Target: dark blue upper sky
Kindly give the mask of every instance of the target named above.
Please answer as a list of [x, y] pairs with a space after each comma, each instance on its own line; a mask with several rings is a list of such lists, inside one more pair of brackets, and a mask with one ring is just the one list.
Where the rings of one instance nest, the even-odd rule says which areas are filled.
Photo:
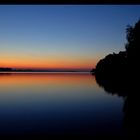
[[[81, 68], [89, 68], [94, 66], [99, 59], [110, 53], [114, 52], [118, 53], [120, 50], [124, 50], [124, 46], [126, 42], [126, 38], [125, 29], [128, 24], [134, 25], [136, 21], [140, 18], [140, 5], [61, 5], [8, 5], [1, 5], [0, 8], [0, 65], [3, 66], [9, 65], [10, 66], [24, 66], [28, 67], [32, 63], [31, 67], [63, 67], [70, 68], [68, 67]], [[23, 63], [27, 62], [28, 66]]]

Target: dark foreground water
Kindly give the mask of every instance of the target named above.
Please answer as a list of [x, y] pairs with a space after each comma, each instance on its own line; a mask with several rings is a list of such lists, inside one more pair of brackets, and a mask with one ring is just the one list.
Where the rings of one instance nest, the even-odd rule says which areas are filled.
[[93, 135], [93, 136], [100, 135], [106, 135], [121, 136], [126, 134], [125, 130], [123, 126], [123, 108], [124, 98], [109, 94], [102, 89], [96, 82], [95, 77], [88, 74], [75, 74], [49, 73], [45, 74], [0, 74], [0, 134], [10, 135], [11, 134], [31, 134], [38, 135], [36, 134], [51, 135]]

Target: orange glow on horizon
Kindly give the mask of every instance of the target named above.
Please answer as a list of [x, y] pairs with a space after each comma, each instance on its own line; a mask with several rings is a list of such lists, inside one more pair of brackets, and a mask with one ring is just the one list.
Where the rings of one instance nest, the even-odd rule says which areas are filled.
[[0, 60], [0, 67], [4, 67], [19, 68], [23, 68], [40, 69], [48, 69], [46, 68], [51, 69], [90, 69], [95, 67], [96, 63], [96, 61], [92, 62], [94, 61], [80, 60], [74, 61], [73, 59], [72, 61], [66, 60], [34, 60], [28, 59], [30, 60], [26, 59], [6, 59], [3, 61]]

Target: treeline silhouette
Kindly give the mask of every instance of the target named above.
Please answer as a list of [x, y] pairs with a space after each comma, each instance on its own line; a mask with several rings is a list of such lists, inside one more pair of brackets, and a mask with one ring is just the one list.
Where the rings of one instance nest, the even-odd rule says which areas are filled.
[[113, 53], [108, 55], [104, 58], [99, 61], [96, 66], [96, 69], [91, 71], [93, 75], [95, 71], [95, 78], [99, 86], [103, 87], [106, 92], [114, 95], [115, 94], [124, 98], [124, 104], [123, 108], [124, 116], [123, 122], [124, 126], [128, 131], [128, 134], [133, 137], [136, 136], [140, 136], [139, 132], [140, 120], [140, 112], [139, 105], [140, 107], [139, 94], [139, 81], [138, 83], [139, 77], [139, 64], [140, 58], [139, 60], [140, 54], [139, 55], [140, 39], [140, 20], [133, 26], [128, 25], [126, 30], [127, 36], [127, 44], [125, 45], [125, 49], [127, 49], [123, 52], [119, 52], [118, 54]]
[[0, 71], [12, 71], [14, 69], [10, 68], [6, 68], [0, 67]]
[[125, 51], [121, 52], [120, 52], [117, 54], [115, 53], [107, 55], [106, 57], [102, 59], [97, 63], [96, 68], [91, 70], [92, 74], [94, 72], [101, 77], [108, 77], [112, 76], [117, 78], [121, 77], [122, 80], [122, 77], [127, 78], [127, 76], [131, 73], [135, 74], [135, 75], [139, 73], [138, 68], [139, 70], [139, 64], [140, 56], [139, 52], [140, 42], [140, 20], [138, 20], [134, 26], [132, 26], [128, 25], [126, 29], [126, 34], [127, 42], [125, 46]]

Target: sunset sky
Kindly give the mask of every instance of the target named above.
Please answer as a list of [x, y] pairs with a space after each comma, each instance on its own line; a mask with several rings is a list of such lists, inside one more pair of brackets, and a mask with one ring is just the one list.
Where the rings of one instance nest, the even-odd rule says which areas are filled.
[[140, 5], [84, 5], [0, 5], [0, 67], [28, 68], [34, 68], [71, 69], [84, 69], [89, 70], [94, 67], [95, 67], [97, 62], [106, 55], [110, 53], [122, 51], [126, 48], [124, 48], [126, 41], [126, 27], [128, 24], [133, 25], [137, 22], [140, 17]]

